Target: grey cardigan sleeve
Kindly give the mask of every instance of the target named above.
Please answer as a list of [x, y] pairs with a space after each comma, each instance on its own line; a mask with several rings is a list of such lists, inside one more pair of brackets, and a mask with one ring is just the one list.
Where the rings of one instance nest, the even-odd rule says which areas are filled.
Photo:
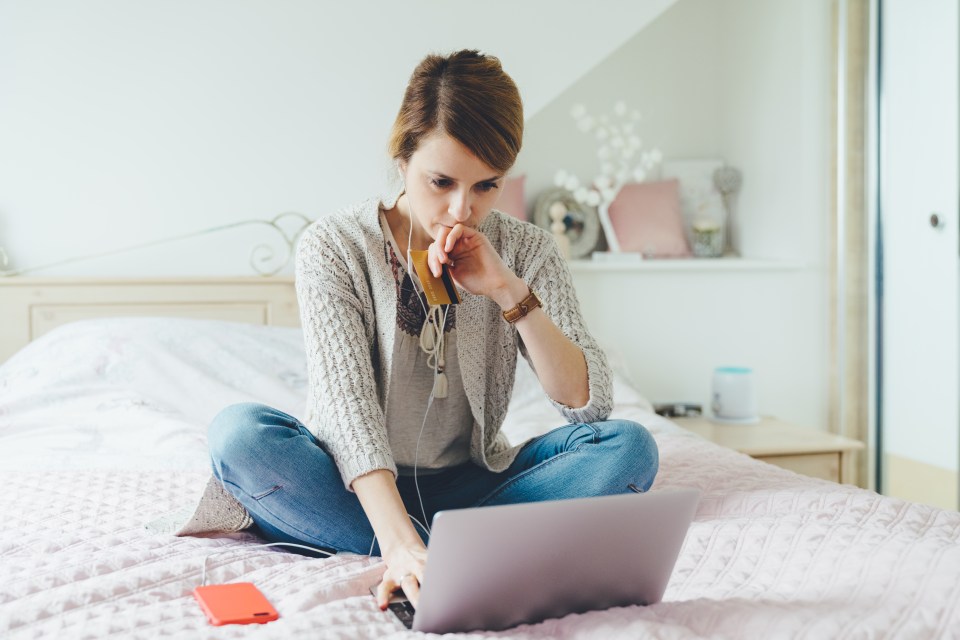
[[364, 306], [358, 297], [352, 278], [356, 277], [329, 239], [322, 236], [315, 225], [306, 231], [298, 245], [296, 257], [296, 288], [300, 311], [308, 370], [306, 425], [335, 460], [346, 489], [352, 491], [350, 484], [359, 476], [378, 469], [387, 469], [397, 476], [397, 470], [389, 445], [384, 415], [378, 400], [376, 377], [371, 357], [371, 346], [364, 323]]
[[[545, 232], [535, 233], [530, 245], [531, 253], [537, 257], [525, 281], [542, 301], [544, 311], [565, 336], [582, 350], [587, 366], [589, 390], [589, 400], [583, 407], [573, 408], [550, 399], [555, 408], [571, 423], [589, 423], [607, 419], [612, 409], [612, 374], [606, 356], [586, 327], [566, 260], [561, 256], [554, 239]], [[523, 356], [530, 362], [526, 350], [522, 349]]]

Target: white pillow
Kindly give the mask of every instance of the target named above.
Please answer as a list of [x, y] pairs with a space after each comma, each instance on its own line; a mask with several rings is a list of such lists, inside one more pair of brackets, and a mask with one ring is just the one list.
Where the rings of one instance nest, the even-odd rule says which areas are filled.
[[[613, 397], [615, 406], [634, 406], [653, 412], [652, 403], [639, 391], [630, 374], [624, 357], [621, 352], [601, 345], [607, 355], [613, 374]], [[534, 371], [522, 356], [518, 356], [515, 381], [508, 410], [508, 414], [520, 408], [541, 403], [549, 407], [555, 413]]]

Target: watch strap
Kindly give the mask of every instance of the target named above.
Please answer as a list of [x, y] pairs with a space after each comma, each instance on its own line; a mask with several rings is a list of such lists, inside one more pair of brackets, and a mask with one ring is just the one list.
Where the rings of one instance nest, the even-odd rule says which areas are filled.
[[541, 301], [533, 291], [529, 289], [529, 293], [525, 298], [512, 308], [502, 312], [503, 318], [509, 323], [513, 324], [526, 316], [529, 312], [538, 307], [542, 307]]

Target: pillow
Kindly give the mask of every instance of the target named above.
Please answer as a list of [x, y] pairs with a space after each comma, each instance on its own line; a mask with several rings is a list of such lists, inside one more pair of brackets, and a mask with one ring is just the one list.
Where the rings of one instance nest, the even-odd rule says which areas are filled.
[[[564, 420], [549, 401], [535, 373], [523, 357], [518, 355], [515, 382], [507, 413], [502, 426], [502, 432], [511, 444], [518, 444], [547, 432], [564, 424]], [[655, 423], [658, 417], [653, 414], [652, 404], [636, 388], [626, 369], [626, 362], [624, 357], [616, 351], [604, 349], [607, 353], [613, 374], [614, 413], [618, 416], [640, 421], [645, 426], [651, 429], [651, 420]], [[637, 418], [637, 410], [644, 411], [650, 414]]]
[[527, 220], [525, 200], [525, 174], [508, 178], [504, 181], [502, 188], [503, 190], [497, 203], [496, 209], [523, 221]]
[[625, 184], [609, 206], [607, 214], [621, 252], [640, 252], [646, 257], [687, 257], [691, 255], [690, 247], [685, 232], [680, 202], [679, 182], [675, 179], [661, 181]]
[[[612, 373], [614, 399], [617, 406], [637, 406], [653, 413], [653, 404], [638, 389], [639, 387], [629, 369], [626, 358], [621, 351], [601, 342], [599, 346], [606, 354]], [[526, 406], [541, 404], [553, 412], [554, 410], [541, 386], [538, 377], [525, 358], [518, 354], [514, 385], [507, 413], [516, 412]]]

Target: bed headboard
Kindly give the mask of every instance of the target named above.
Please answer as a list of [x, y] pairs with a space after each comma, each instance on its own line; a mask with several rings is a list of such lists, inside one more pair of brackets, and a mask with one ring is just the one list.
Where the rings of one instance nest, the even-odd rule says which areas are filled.
[[299, 311], [292, 277], [219, 277], [119, 279], [13, 277], [0, 280], [0, 364], [31, 341], [58, 326], [73, 321], [100, 317], [133, 316], [169, 316], [225, 320], [263, 325], [299, 326]]

